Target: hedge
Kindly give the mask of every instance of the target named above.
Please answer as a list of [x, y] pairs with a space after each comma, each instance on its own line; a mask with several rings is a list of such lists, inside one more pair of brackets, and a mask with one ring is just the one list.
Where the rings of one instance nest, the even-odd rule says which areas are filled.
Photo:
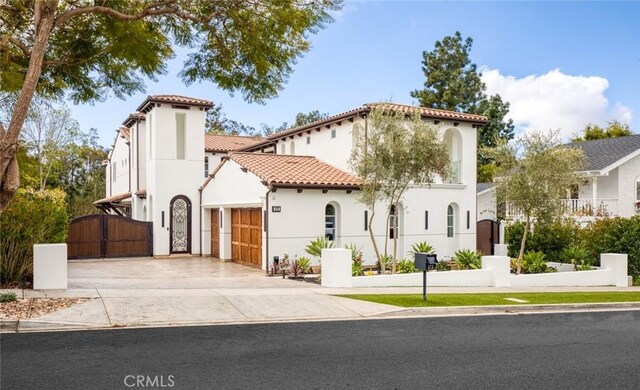
[[[591, 223], [586, 228], [581, 228], [571, 221], [557, 222], [546, 226], [539, 225], [534, 228], [534, 232], [529, 235], [524, 251], [540, 251], [546, 254], [547, 259], [551, 261], [560, 261], [562, 251], [565, 247], [576, 245], [584, 247], [589, 253], [595, 265], [599, 264], [599, 257], [601, 253], [628, 253], [628, 273], [636, 278], [640, 276], [640, 215], [629, 218], [615, 218], [599, 219]], [[516, 257], [519, 249], [524, 228], [524, 223], [516, 222], [506, 227], [505, 231], [506, 237], [506, 242], [509, 246], [509, 256]]]
[[65, 243], [69, 222], [66, 206], [66, 194], [60, 189], [39, 191], [22, 188], [17, 191], [9, 206], [0, 215], [0, 279], [1, 283], [31, 282], [33, 278], [33, 245], [40, 243]]

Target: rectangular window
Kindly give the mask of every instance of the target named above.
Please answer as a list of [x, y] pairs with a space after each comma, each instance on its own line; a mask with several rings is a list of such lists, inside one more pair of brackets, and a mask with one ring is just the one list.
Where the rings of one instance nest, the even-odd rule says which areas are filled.
[[208, 156], [205, 156], [204, 163], [204, 176], [205, 178], [208, 177], [209, 173], [209, 160]]
[[364, 230], [367, 231], [368, 231], [368, 210], [365, 210], [364, 213]]
[[450, 205], [447, 210], [447, 237], [453, 237], [454, 235], [454, 214], [453, 207]]
[[306, 138], [306, 144], [310, 144], [311, 142], [311, 138], [312, 137], [308, 136]]
[[425, 230], [428, 230], [429, 228], [429, 214], [428, 210], [425, 210]]
[[331, 132], [331, 138], [336, 138], [336, 129], [332, 129]]
[[637, 193], [636, 200], [639, 201], [640, 201], [640, 181], [639, 179], [636, 183], [636, 189]]
[[185, 125], [186, 115], [183, 113], [175, 113], [176, 127], [176, 159], [183, 160], [185, 159], [186, 150], [186, 134]]
[[466, 213], [466, 221], [467, 229], [470, 229], [470, 213], [469, 209]]

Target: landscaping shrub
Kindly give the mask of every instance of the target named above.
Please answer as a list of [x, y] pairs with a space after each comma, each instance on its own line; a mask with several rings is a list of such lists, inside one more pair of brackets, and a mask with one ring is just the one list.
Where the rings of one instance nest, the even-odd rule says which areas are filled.
[[351, 253], [352, 265], [352, 276], [362, 276], [364, 275], [363, 271], [362, 250], [361, 248], [357, 248], [356, 244], [351, 243], [345, 245], [345, 249], [349, 249]]
[[39, 191], [21, 188], [16, 193], [11, 203], [0, 215], [0, 279], [1, 283], [7, 283], [32, 281], [33, 275], [33, 245], [48, 243], [65, 243], [69, 222], [66, 206], [66, 194], [59, 189]]
[[330, 240], [323, 236], [321, 236], [310, 242], [305, 249], [306, 252], [312, 256], [317, 257], [321, 257], [321, 253], [322, 249], [333, 248], [334, 246], [334, 242]]
[[478, 251], [474, 251], [469, 249], [463, 249], [455, 252], [453, 260], [457, 265], [459, 269], [481, 269], [481, 255]]
[[9, 293], [4, 293], [0, 294], [0, 303], [4, 303], [13, 302], [17, 300], [17, 297], [15, 293], [13, 292], [7, 292]]
[[522, 268], [522, 273], [541, 273], [558, 272], [554, 267], [548, 267], [546, 259], [546, 255], [542, 252], [538, 251], [531, 251], [533, 252], [528, 252], [523, 255]]
[[640, 216], [636, 216], [629, 218], [617, 218], [597, 220], [584, 229], [581, 235], [581, 239], [582, 245], [586, 248], [590, 256], [596, 259], [599, 265], [599, 257], [601, 253], [624, 253], [628, 254], [628, 273], [634, 277], [640, 276]]
[[[560, 261], [564, 249], [573, 245], [579, 242], [580, 228], [576, 223], [570, 220], [562, 220], [551, 223], [540, 223], [535, 225], [533, 231], [529, 233], [525, 247], [525, 252], [532, 251], [539, 251], [545, 253], [548, 259], [556, 261]], [[524, 226], [524, 222], [516, 222], [506, 227], [505, 232], [506, 238], [505, 242], [509, 245], [509, 252], [508, 253], [510, 257], [517, 257], [521, 242]]]
[[307, 257], [302, 257], [297, 260], [298, 261], [298, 265], [300, 268], [300, 272], [303, 274], [307, 274], [311, 273], [311, 259]]
[[386, 255], [381, 255], [381, 261], [380, 259], [377, 263], [378, 269], [380, 271], [382, 270], [380, 262], [383, 261], [385, 266], [385, 271], [391, 271], [392, 269], [392, 256]]
[[413, 256], [415, 257], [415, 253], [428, 253], [430, 254], [435, 252], [435, 248], [431, 245], [426, 242], [422, 241], [424, 242], [419, 242], [412, 245], [412, 249], [409, 253]]
[[585, 247], [581, 246], [574, 245], [564, 249], [561, 256], [563, 262], [569, 263], [574, 265], [574, 270], [578, 270], [579, 266], [584, 270], [585, 268], [584, 266], [590, 267], [589, 264], [590, 264], [589, 257], [590, 259], [589, 253]]
[[415, 265], [413, 261], [407, 259], [403, 259], [397, 263], [397, 273], [411, 273], [416, 272]]

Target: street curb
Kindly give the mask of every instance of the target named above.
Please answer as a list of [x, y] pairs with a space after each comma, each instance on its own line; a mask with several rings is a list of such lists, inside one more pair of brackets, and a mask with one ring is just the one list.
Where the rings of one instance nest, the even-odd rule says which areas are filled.
[[[193, 322], [162, 322], [141, 324], [106, 326], [91, 326], [87, 324], [42, 322], [37, 326], [29, 326], [25, 328], [19, 328], [19, 320], [1, 321], [14, 326], [0, 329], [0, 333], [30, 333], [68, 331], [135, 329], [141, 329], [179, 327], [207, 326], [278, 324], [308, 322], [321, 322], [398, 319], [467, 316], [532, 314], [593, 312], [606, 311], [613, 311], [640, 310], [640, 303], [589, 303], [591, 304], [524, 305], [475, 306], [459, 307], [409, 308], [353, 317], [315, 317], [281, 318], [247, 320], [241, 321], [228, 320]], [[36, 325], [32, 323], [28, 325]]]
[[16, 332], [18, 328], [19, 320], [0, 320], [0, 332]]
[[438, 314], [448, 314], [455, 315], [493, 313], [512, 313], [525, 312], [529, 313], [542, 312], [554, 312], [577, 311], [636, 309], [640, 310], [640, 302], [626, 302], [624, 303], [595, 303], [573, 304], [542, 304], [520, 305], [463, 306], [437, 307], [418, 307], [404, 308], [398, 311], [391, 313], [384, 313], [383, 316], [421, 315]]

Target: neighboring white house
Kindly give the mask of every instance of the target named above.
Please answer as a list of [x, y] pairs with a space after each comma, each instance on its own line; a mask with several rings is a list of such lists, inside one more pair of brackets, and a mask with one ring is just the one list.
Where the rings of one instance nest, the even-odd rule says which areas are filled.
[[[640, 134], [622, 137], [581, 142], [568, 145], [580, 149], [585, 153], [585, 170], [580, 172], [584, 178], [583, 184], [567, 190], [567, 197], [564, 201], [566, 215], [574, 218], [577, 222], [584, 223], [591, 221], [599, 217], [629, 217], [640, 214]], [[481, 183], [477, 193], [479, 209], [485, 210], [481, 219], [496, 214], [495, 190], [486, 183]], [[516, 219], [520, 217], [516, 212], [506, 207], [506, 218]]]
[[[359, 129], [367, 129], [367, 114], [376, 106], [408, 113], [418, 109], [424, 120], [431, 122], [448, 146], [453, 175], [430, 186], [412, 186], [402, 200], [397, 223], [385, 221], [386, 206], [377, 206], [374, 230], [379, 246], [384, 248], [384, 237], [398, 237], [398, 255], [403, 258], [414, 243], [424, 240], [435, 246], [440, 258], [450, 256], [460, 248], [474, 249], [476, 245], [476, 153], [477, 129], [487, 121], [481, 116], [385, 103], [369, 104], [313, 123], [274, 134], [265, 139], [233, 136], [212, 136], [204, 134], [205, 111], [213, 105], [205, 100], [166, 95], [148, 97], [124, 123], [130, 130], [130, 144], [116, 141], [107, 166], [107, 181], [111, 180], [110, 167], [117, 157], [129, 154], [131, 187], [121, 186], [119, 181], [110, 182], [105, 199], [97, 201], [96, 205], [110, 212], [121, 209], [131, 203], [131, 218], [153, 222], [154, 256], [183, 253], [208, 255], [266, 268], [275, 256], [305, 257], [304, 247], [318, 236], [326, 236], [340, 246], [351, 243], [363, 248], [365, 261], [373, 262], [374, 256], [365, 221], [371, 211], [357, 201], [359, 180], [350, 173], [349, 160]], [[135, 165], [140, 157], [144, 164]], [[211, 173], [205, 181], [205, 171]], [[389, 239], [389, 253], [393, 243]]]

